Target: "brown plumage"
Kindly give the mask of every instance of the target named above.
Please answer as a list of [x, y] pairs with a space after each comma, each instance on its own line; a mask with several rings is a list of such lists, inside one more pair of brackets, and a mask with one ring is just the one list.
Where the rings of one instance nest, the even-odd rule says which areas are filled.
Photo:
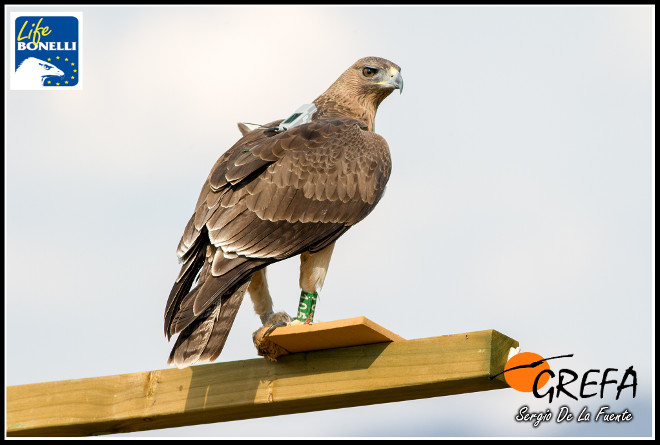
[[330, 245], [348, 229], [368, 215], [382, 196], [391, 171], [389, 148], [385, 140], [374, 132], [374, 121], [378, 104], [395, 89], [403, 86], [398, 66], [382, 58], [369, 57], [359, 60], [343, 73], [314, 103], [317, 108], [311, 122], [278, 133], [268, 128], [277, 126], [281, 119], [254, 131], [239, 127], [244, 136], [219, 158], [210, 172], [178, 247], [177, 254], [183, 265], [169, 296], [165, 312], [165, 332], [167, 337], [180, 333], [167, 362], [181, 367], [216, 359], [220, 353], [253, 273], [269, 264], [306, 252], [314, 253]]

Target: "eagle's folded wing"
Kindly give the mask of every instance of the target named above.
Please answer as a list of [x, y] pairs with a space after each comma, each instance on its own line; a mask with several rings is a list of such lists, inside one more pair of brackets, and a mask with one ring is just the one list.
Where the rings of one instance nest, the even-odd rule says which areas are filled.
[[[230, 288], [241, 286], [257, 268], [308, 251], [317, 251], [332, 243], [351, 226], [366, 217], [382, 196], [391, 170], [391, 162], [387, 142], [380, 136], [367, 130], [363, 122], [349, 118], [339, 118], [311, 122], [280, 133], [265, 129], [254, 130], [243, 137], [217, 161], [205, 183], [194, 213], [187, 226], [178, 248], [178, 254], [185, 264], [176, 282], [190, 284], [189, 264], [205, 262], [200, 274], [206, 273], [223, 280], [207, 280], [186, 296], [184, 285], [174, 287], [168, 300], [165, 321], [166, 333], [171, 336], [185, 328]], [[211, 243], [205, 252], [199, 252], [199, 238], [207, 233]]]

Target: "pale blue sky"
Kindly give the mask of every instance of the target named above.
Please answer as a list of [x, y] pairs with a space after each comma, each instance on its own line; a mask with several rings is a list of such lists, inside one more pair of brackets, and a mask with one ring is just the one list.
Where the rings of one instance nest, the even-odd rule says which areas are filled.
[[[371, 215], [338, 241], [316, 316], [321, 321], [364, 315], [408, 339], [495, 328], [520, 342], [522, 350], [549, 356], [574, 353], [575, 357], [559, 365], [576, 370], [635, 367], [639, 383], [637, 395], [614, 400], [615, 392], [569, 404], [573, 411], [609, 405], [612, 411], [631, 410], [636, 418], [629, 424], [544, 424], [537, 428], [512, 420], [523, 404], [540, 411], [561, 406], [508, 390], [138, 433], [134, 436], [650, 436], [654, 277], [652, 273], [654, 112], [654, 7], [131, 7], [39, 8], [31, 10], [84, 12], [83, 91], [9, 91], [5, 80], [5, 231], [6, 385], [11, 385], [163, 369], [171, 347], [162, 334], [163, 307], [179, 268], [174, 251], [208, 172], [217, 158], [239, 137], [236, 121], [265, 122], [282, 117], [318, 96], [355, 60], [370, 55], [388, 58], [401, 66], [406, 90], [389, 97], [379, 108], [375, 129], [389, 141], [394, 167], [385, 196]], [[246, 299], [219, 360], [226, 361], [256, 358], [250, 335], [260, 322]], [[276, 308], [293, 312], [299, 299], [297, 258], [268, 268]], [[26, 6], [5, 8], [5, 25], [10, 11], [31, 11]]]

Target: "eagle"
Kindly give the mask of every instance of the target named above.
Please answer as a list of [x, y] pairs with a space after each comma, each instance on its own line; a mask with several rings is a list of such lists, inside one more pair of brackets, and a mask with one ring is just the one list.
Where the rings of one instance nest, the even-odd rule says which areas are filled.
[[[356, 61], [322, 94], [310, 104], [313, 114], [302, 124], [284, 126], [298, 116], [277, 120], [252, 130], [239, 123], [243, 136], [217, 160], [203, 186], [193, 214], [187, 224], [177, 248], [177, 255], [182, 265], [167, 301], [164, 316], [164, 328], [167, 339], [178, 334], [167, 363], [182, 368], [193, 364], [215, 361], [221, 352], [245, 293], [248, 292], [264, 327], [285, 324], [312, 323], [316, 299], [322, 287], [336, 240], [370, 213], [382, 197], [391, 171], [391, 159], [388, 145], [384, 138], [373, 131], [378, 105], [395, 89], [402, 91], [403, 83], [399, 66], [383, 58], [367, 57]], [[274, 313], [265, 273], [268, 265], [297, 255], [301, 258], [300, 278], [301, 296], [298, 314], [294, 319], [285, 312]]]

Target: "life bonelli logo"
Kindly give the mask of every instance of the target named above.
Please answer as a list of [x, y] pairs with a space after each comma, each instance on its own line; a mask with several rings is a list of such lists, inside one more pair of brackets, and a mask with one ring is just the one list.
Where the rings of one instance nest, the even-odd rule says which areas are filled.
[[29, 13], [12, 13], [11, 28], [12, 41], [11, 56], [10, 89], [17, 90], [76, 89], [81, 89], [82, 63], [81, 53], [82, 39], [82, 13], [71, 13], [63, 14], [45, 13], [41, 14]]

